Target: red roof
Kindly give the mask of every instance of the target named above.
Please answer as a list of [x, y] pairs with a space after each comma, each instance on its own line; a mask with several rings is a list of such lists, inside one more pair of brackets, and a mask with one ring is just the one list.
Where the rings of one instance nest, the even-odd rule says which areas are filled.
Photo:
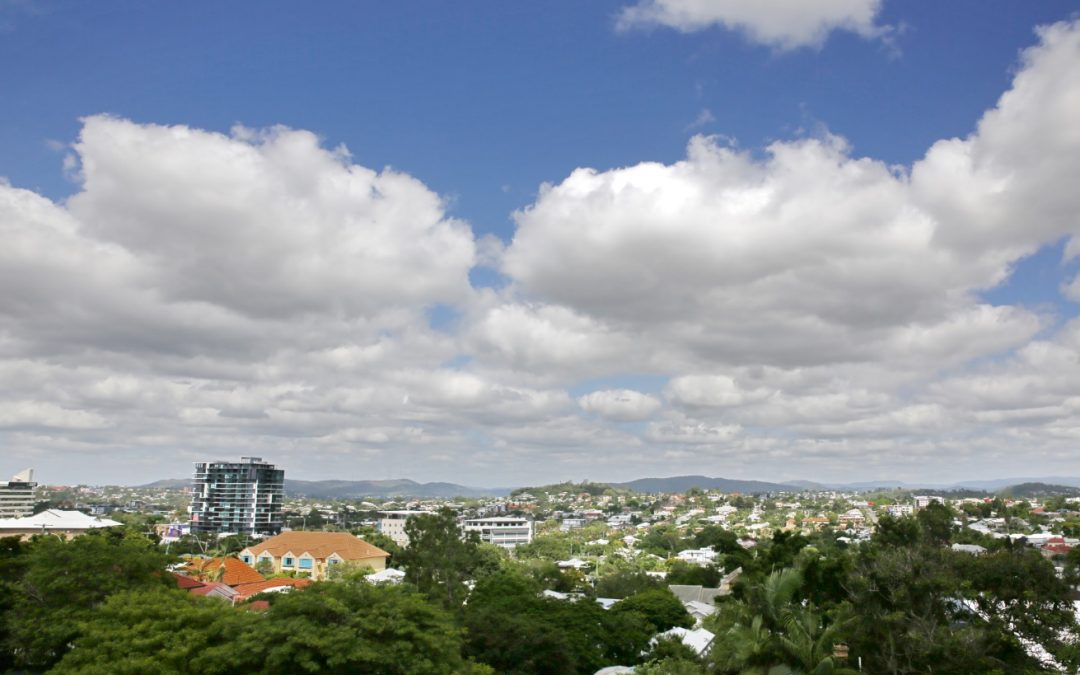
[[174, 576], [178, 586], [180, 589], [187, 590], [199, 588], [206, 585], [195, 579], [182, 575], [178, 574]]
[[[264, 577], [253, 568], [236, 557], [226, 557], [224, 558], [194, 559], [185, 567], [186, 571], [209, 580], [217, 580], [230, 586], [263, 581]], [[217, 570], [224, 564], [224, 572], [218, 579]]]
[[302, 588], [308, 586], [313, 582], [309, 579], [283, 577], [257, 582], [237, 585], [233, 588], [239, 593], [238, 599], [242, 600], [270, 589], [286, 587]]
[[226, 584], [214, 582], [212, 583], [207, 583], [197, 588], [192, 588], [189, 592], [195, 595], [206, 596], [216, 591], [217, 595], [228, 598], [233, 598], [236, 594], [234, 590]]

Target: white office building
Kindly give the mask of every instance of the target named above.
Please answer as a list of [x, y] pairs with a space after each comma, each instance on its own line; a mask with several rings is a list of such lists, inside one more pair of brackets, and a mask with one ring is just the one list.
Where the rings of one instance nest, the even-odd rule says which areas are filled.
[[10, 481], [0, 483], [0, 519], [15, 519], [27, 517], [32, 514], [35, 501], [35, 490], [37, 483], [33, 482], [33, 469], [26, 469], [12, 477]]
[[425, 511], [405, 510], [393, 510], [391, 511], [379, 511], [380, 517], [378, 523], [377, 530], [390, 538], [397, 544], [402, 547], [407, 547], [409, 543], [409, 538], [405, 530], [406, 523], [410, 517], [420, 515], [425, 515], [429, 513]]
[[493, 517], [464, 520], [463, 525], [464, 532], [478, 532], [481, 540], [510, 550], [518, 545], [531, 543], [533, 536], [533, 521], [520, 517]]

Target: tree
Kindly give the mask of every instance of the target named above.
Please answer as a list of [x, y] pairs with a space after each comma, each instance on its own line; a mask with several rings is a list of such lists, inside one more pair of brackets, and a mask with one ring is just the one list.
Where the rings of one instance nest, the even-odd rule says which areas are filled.
[[596, 597], [622, 599], [644, 590], [661, 587], [660, 581], [642, 571], [627, 569], [614, 572], [603, 576], [595, 583], [595, 593]]
[[77, 637], [90, 613], [108, 597], [121, 591], [166, 586], [174, 583], [171, 576], [164, 572], [166, 558], [151, 541], [136, 533], [113, 530], [98, 530], [65, 542], [50, 536], [36, 539], [27, 555], [25, 573], [15, 585], [13, 602], [7, 618], [9, 646], [17, 653], [19, 665], [27, 669], [44, 670], [57, 663]]
[[713, 565], [702, 566], [680, 560], [674, 560], [670, 566], [666, 579], [668, 584], [697, 585], [712, 588], [718, 587], [723, 578], [723, 574], [720, 569]]
[[652, 628], [652, 632], [661, 632], [674, 627], [691, 627], [694, 622], [678, 598], [668, 588], [651, 588], [639, 592], [627, 598], [620, 601], [611, 607], [610, 612], [617, 614], [628, 612], [635, 612], [641, 615]]
[[939, 546], [949, 544], [952, 538], [954, 513], [948, 507], [937, 502], [933, 502], [919, 511], [916, 517], [921, 531], [923, 540], [930, 544]]
[[15, 669], [15, 662], [13, 654], [7, 647], [12, 644], [9, 635], [7, 616], [15, 603], [19, 588], [19, 581], [27, 568], [29, 546], [18, 537], [0, 538], [0, 672], [7, 672]]
[[535, 579], [515, 569], [505, 569], [478, 582], [464, 611], [464, 621], [467, 631], [466, 653], [502, 673], [575, 673], [575, 662], [566, 636], [561, 628], [546, 620], [543, 603], [539, 596], [540, 586]]
[[724, 673], [733, 672], [837, 673], [850, 672], [834, 661], [832, 655], [833, 645], [841, 639], [849, 619], [831, 620], [811, 604], [797, 601], [805, 581], [797, 569], [786, 568], [773, 571], [763, 582], [754, 584], [747, 589], [745, 603], [729, 604], [706, 622], [718, 635], [710, 654], [715, 671]]
[[295, 591], [280, 598], [267, 613], [265, 625], [246, 636], [241, 648], [254, 651], [265, 649], [262, 672], [377, 673], [391, 675], [417, 675], [490, 672], [462, 660], [462, 635], [449, 614], [406, 587], [374, 585], [357, 580], [338, 583], [317, 583], [301, 591]]
[[467, 631], [467, 654], [493, 667], [500, 673], [549, 673], [553, 675], [595, 671], [607, 665], [636, 662], [647, 645], [651, 630], [640, 614], [633, 612], [612, 612], [603, 610], [595, 601], [585, 598], [572, 602], [541, 597], [539, 584], [523, 571], [510, 567], [490, 575], [478, 582], [464, 609], [464, 620]]
[[405, 581], [415, 585], [419, 590], [448, 609], [460, 609], [467, 593], [466, 583], [483, 560], [479, 551], [478, 535], [474, 532], [464, 536], [452, 511], [444, 509], [437, 513], [414, 516], [407, 521], [405, 529], [410, 545], [399, 554], [398, 560], [406, 573]]
[[61, 673], [102, 672], [137, 675], [152, 673], [196, 672], [209, 674], [258, 671], [262, 663], [261, 648], [251, 640], [242, 640], [243, 635], [256, 631], [263, 624], [262, 618], [250, 612], [232, 607], [216, 599], [193, 596], [177, 589], [153, 588], [116, 593], [88, 614], [72, 650], [66, 654], [52, 672]]

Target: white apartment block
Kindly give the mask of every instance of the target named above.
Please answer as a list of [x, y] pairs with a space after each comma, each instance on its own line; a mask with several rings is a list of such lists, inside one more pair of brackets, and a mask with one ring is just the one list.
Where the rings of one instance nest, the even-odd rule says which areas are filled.
[[896, 517], [904, 517], [914, 515], [915, 507], [909, 504], [893, 504], [885, 507], [885, 511], [891, 516]]
[[464, 532], [479, 532], [481, 541], [505, 548], [512, 549], [518, 545], [531, 543], [533, 536], [533, 521], [520, 517], [494, 517], [464, 520], [463, 525]]
[[9, 482], [0, 482], [0, 519], [14, 519], [27, 517], [32, 515], [35, 499], [35, 490], [37, 483], [33, 482], [33, 469], [27, 469], [12, 477]]
[[394, 511], [379, 511], [381, 517], [378, 522], [377, 530], [390, 538], [397, 544], [402, 547], [407, 547], [409, 543], [409, 538], [405, 531], [405, 527], [407, 522], [410, 517], [420, 515], [425, 515], [429, 512], [424, 511], [404, 510], [398, 510]]

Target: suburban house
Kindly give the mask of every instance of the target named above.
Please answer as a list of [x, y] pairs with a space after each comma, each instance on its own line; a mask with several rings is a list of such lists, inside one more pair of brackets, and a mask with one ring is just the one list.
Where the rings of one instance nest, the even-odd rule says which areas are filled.
[[238, 558], [232, 557], [222, 558], [196, 558], [189, 562], [182, 570], [189, 576], [204, 581], [210, 581], [223, 583], [228, 586], [233, 587], [243, 584], [261, 582], [265, 579], [252, 567]]
[[264, 540], [242, 550], [239, 555], [240, 560], [249, 565], [258, 566], [261, 561], [270, 561], [273, 573], [295, 572], [299, 575], [318, 580], [327, 578], [330, 570], [334, 565], [345, 563], [369, 567], [377, 572], [386, 568], [386, 561], [390, 554], [349, 533], [335, 532], [314, 532], [290, 531]]

